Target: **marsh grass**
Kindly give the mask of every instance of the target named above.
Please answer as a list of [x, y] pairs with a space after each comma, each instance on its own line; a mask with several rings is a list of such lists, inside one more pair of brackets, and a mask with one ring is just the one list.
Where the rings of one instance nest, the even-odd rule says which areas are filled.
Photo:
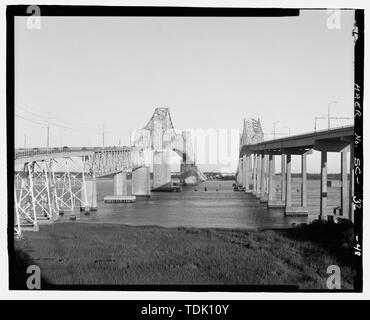
[[[40, 265], [44, 283], [57, 284], [111, 284], [115, 285], [136, 284], [199, 284], [298, 285], [302, 289], [326, 289], [327, 266], [335, 264], [341, 268], [342, 282], [342, 289], [352, 289], [354, 273], [351, 269], [352, 260], [344, 255], [343, 243], [336, 243], [330, 240], [331, 245], [327, 245], [325, 235], [316, 241], [310, 238], [307, 227], [285, 230], [265, 230], [255, 231], [216, 229], [176, 228], [165, 228], [153, 226], [141, 227], [123, 225], [76, 223], [59, 223], [40, 227], [40, 231], [25, 233], [23, 239], [15, 241], [18, 259], [28, 260], [17, 265], [21, 266], [30, 263]], [[17, 272], [22, 272], [20, 267]]]

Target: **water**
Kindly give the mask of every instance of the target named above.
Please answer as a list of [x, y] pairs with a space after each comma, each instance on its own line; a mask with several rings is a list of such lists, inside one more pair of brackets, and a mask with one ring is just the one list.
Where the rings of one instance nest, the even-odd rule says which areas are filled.
[[[98, 179], [97, 185], [98, 193], [98, 211], [86, 216], [76, 211], [77, 220], [96, 223], [110, 223], [134, 225], [155, 225], [167, 227], [194, 227], [241, 228], [245, 229], [266, 228], [283, 228], [290, 227], [292, 223], [309, 222], [318, 217], [319, 209], [319, 180], [308, 180], [308, 193], [309, 217], [285, 217], [283, 208], [268, 209], [266, 205], [262, 205], [249, 194], [242, 192], [234, 192], [232, 187], [233, 181], [207, 181], [196, 187], [183, 187], [182, 193], [152, 193], [151, 198], [137, 198], [137, 203], [124, 203], [118, 204], [104, 203], [103, 199], [104, 195], [113, 195], [113, 179]], [[340, 188], [328, 188], [328, 212], [332, 212], [332, 209], [340, 204]], [[292, 188], [292, 203], [298, 206], [300, 199], [300, 179], [293, 179]], [[68, 215], [61, 220], [68, 220]], [[203, 190], [207, 186], [207, 191]]]

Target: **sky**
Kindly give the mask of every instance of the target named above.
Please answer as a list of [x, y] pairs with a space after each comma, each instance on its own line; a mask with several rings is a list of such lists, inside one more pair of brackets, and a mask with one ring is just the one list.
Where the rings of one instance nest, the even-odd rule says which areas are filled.
[[[47, 120], [50, 116], [50, 146], [102, 146], [103, 126], [105, 145], [128, 145], [130, 131], [144, 127], [157, 107], [169, 107], [175, 129], [190, 130], [242, 131], [243, 118], [259, 117], [267, 140], [273, 138], [274, 127], [278, 137], [314, 131], [314, 118], [326, 115], [329, 104], [332, 117], [353, 117], [353, 11], [341, 11], [334, 28], [327, 27], [333, 16], [325, 10], [303, 10], [298, 17], [269, 18], [169, 17], [41, 17], [41, 29], [27, 29], [27, 17], [18, 17], [15, 21], [15, 147], [45, 147]], [[235, 171], [238, 159], [237, 149], [229, 147], [231, 163], [199, 164], [203, 170]], [[329, 172], [339, 171], [339, 154], [329, 155]], [[308, 163], [308, 172], [317, 171], [319, 155], [314, 153]], [[334, 120], [330, 121], [332, 127], [350, 124], [351, 120]], [[319, 119], [316, 129], [327, 129], [327, 120]], [[299, 170], [299, 161], [293, 159], [293, 171]]]

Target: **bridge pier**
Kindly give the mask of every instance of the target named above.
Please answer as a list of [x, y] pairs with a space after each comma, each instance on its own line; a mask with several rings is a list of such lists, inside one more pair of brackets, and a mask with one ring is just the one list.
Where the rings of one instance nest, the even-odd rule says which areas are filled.
[[258, 200], [261, 196], [261, 155], [257, 155], [257, 161], [256, 184], [256, 195], [255, 195]]
[[170, 190], [171, 186], [171, 168], [169, 158], [169, 151], [161, 151], [159, 152], [154, 152], [153, 157], [153, 190]]
[[117, 173], [114, 177], [114, 195], [112, 196], [105, 196], [104, 198], [104, 202], [113, 203], [120, 203], [135, 202], [136, 200], [136, 196], [134, 195], [128, 195], [127, 188], [127, 175], [126, 171], [122, 171], [124, 172]]
[[242, 178], [242, 187], [245, 188], [246, 188], [246, 155], [243, 155], [242, 159], [241, 157], [241, 162]]
[[137, 197], [150, 197], [150, 167], [146, 166], [144, 166], [132, 170], [132, 194]]
[[326, 220], [327, 218], [327, 151], [321, 151], [321, 170], [320, 191], [320, 207], [319, 220]]
[[260, 198], [260, 202], [262, 203], [266, 203], [268, 202], [268, 198], [266, 192], [266, 159], [265, 154], [262, 154], [261, 159], [261, 185]]
[[253, 186], [253, 191], [252, 193], [255, 197], [257, 194], [257, 164], [258, 158], [257, 154], [253, 154]]
[[[273, 161], [270, 165], [269, 178], [270, 182], [269, 191], [268, 208], [285, 208], [285, 199], [286, 185], [285, 164], [285, 154], [281, 155], [281, 197], [280, 199], [276, 199], [275, 188], [273, 181], [274, 181], [275, 173], [275, 162], [274, 155], [270, 155], [273, 159], [269, 161]], [[273, 166], [273, 168], [270, 167]]]
[[97, 192], [96, 179], [97, 178], [94, 177], [90, 178], [85, 178], [85, 182], [82, 184], [82, 188], [81, 190], [84, 201], [83, 202], [87, 205], [85, 206], [81, 206], [80, 209], [82, 211], [87, 211], [85, 212], [93, 211], [97, 211]]
[[250, 155], [249, 155], [247, 156], [246, 157], [246, 162], [245, 169], [246, 167], [245, 180], [245, 192], [248, 193], [252, 193], [252, 190], [250, 188], [251, 168], [251, 160], [252, 160]]
[[287, 190], [286, 192], [287, 198], [285, 210], [285, 215], [308, 215], [307, 202], [307, 157], [305, 153], [301, 155], [301, 193], [301, 206], [292, 206], [291, 201], [291, 180], [292, 182], [291, 175], [291, 154], [287, 154]]
[[272, 204], [275, 199], [275, 192], [273, 180], [274, 180], [275, 173], [275, 169], [274, 164], [273, 164], [275, 160], [274, 155], [269, 154], [269, 172], [268, 179], [269, 183], [268, 188], [268, 207], [271, 207]]
[[127, 179], [126, 172], [120, 172], [114, 176], [114, 196], [127, 196]]

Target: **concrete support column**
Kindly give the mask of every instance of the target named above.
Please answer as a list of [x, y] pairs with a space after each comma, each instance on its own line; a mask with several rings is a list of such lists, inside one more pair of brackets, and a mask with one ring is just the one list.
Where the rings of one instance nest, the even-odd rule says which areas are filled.
[[86, 178], [81, 190], [84, 201], [87, 205], [85, 207], [81, 207], [81, 210], [88, 212], [91, 211], [96, 211], [97, 209], [97, 195], [96, 178], [94, 177], [90, 179]]
[[261, 182], [260, 201], [262, 202], [267, 202], [266, 187], [266, 159], [265, 154], [262, 154], [261, 157]]
[[281, 202], [282, 200], [285, 204], [286, 196], [286, 162], [286, 158], [284, 154], [282, 154], [281, 157]]
[[348, 217], [350, 221], [354, 222], [354, 208], [353, 204], [354, 188], [354, 145], [352, 142], [350, 145], [350, 181], [349, 200], [349, 213]]
[[245, 161], [246, 161], [245, 166], [245, 191], [246, 193], [250, 193], [250, 164], [251, 160], [250, 155], [247, 155]]
[[261, 194], [261, 155], [257, 155], [257, 165], [256, 180], [257, 178], [256, 185], [256, 198], [260, 198]]
[[291, 207], [291, 154], [287, 154], [286, 171], [286, 208], [285, 212], [287, 212], [287, 209]]
[[321, 173], [320, 194], [320, 209], [319, 220], [326, 220], [327, 218], [327, 152], [325, 151], [321, 151]]
[[171, 173], [170, 156], [169, 151], [161, 151], [157, 152], [155, 151], [153, 155], [153, 189], [169, 189], [171, 186]]
[[287, 156], [286, 174], [287, 178], [286, 183], [286, 200], [285, 215], [308, 215], [307, 202], [307, 195], [306, 162], [306, 154], [301, 155], [301, 168], [302, 172], [301, 173], [302, 177], [301, 192], [301, 206], [292, 206], [291, 197], [291, 186], [292, 182], [291, 173], [291, 156], [289, 153]]
[[245, 189], [246, 187], [246, 182], [247, 176], [246, 178], [247, 170], [247, 156], [245, 155], [244, 154], [241, 160], [242, 160], [242, 167], [241, 165], [242, 171], [242, 185]]
[[[128, 195], [127, 190], [127, 174], [124, 170], [123, 172], [119, 173], [114, 176], [114, 194], [112, 195], [108, 195], [104, 196], [104, 202], [109, 203], [118, 203], [135, 202], [137, 198], [133, 195]], [[132, 186], [133, 184], [134, 178], [133, 180], [132, 178]]]
[[306, 211], [307, 209], [307, 155], [305, 154], [304, 153], [301, 157], [301, 173], [302, 177], [301, 188], [301, 205]]
[[264, 175], [265, 180], [264, 187], [265, 191], [264, 191], [266, 199], [267, 201], [268, 195], [268, 180], [269, 164], [269, 159], [268, 155], [265, 155], [264, 160], [265, 160]]
[[253, 160], [253, 155], [250, 154], [249, 156], [248, 165], [249, 178], [248, 178], [250, 182], [252, 182], [253, 170], [252, 164]]
[[257, 156], [255, 153], [253, 156], [253, 195], [255, 195], [256, 197], [257, 191]]
[[114, 176], [114, 196], [126, 196], [127, 194], [127, 181], [126, 172], [122, 172], [117, 174]]
[[282, 155], [282, 162], [281, 175], [282, 173], [281, 182], [281, 199], [276, 199], [275, 184], [274, 185], [275, 169], [275, 156], [271, 155], [270, 154], [269, 175], [269, 184], [268, 203], [268, 207], [271, 208], [285, 208], [285, 195], [286, 189], [285, 191], [286, 186], [285, 179], [286, 181], [285, 170], [285, 159]]
[[150, 197], [150, 167], [141, 167], [132, 171], [132, 194], [138, 197], [139, 196]]
[[269, 155], [269, 171], [268, 182], [269, 180], [268, 187], [268, 199], [269, 201], [274, 200], [275, 196], [275, 192], [274, 185], [273, 181], [275, 173], [275, 168], [273, 162], [274, 164], [275, 158], [274, 160], [274, 155]]

